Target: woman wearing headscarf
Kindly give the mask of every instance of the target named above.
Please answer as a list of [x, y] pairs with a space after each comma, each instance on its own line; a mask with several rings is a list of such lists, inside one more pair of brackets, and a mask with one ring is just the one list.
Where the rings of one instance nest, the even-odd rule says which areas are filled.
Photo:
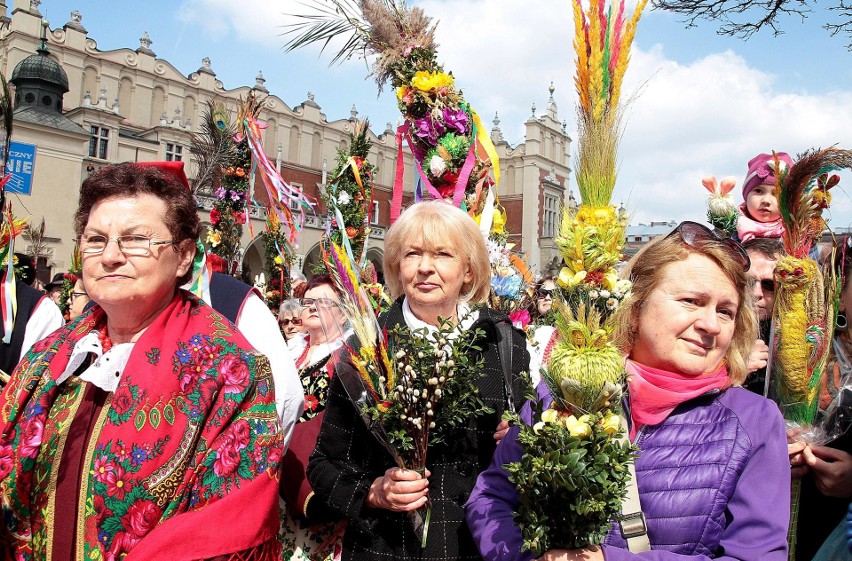
[[277, 477], [283, 443], [268, 360], [254, 350], [230, 322], [188, 292], [178, 289], [190, 276], [200, 226], [194, 197], [175, 177], [154, 167], [128, 163], [106, 167], [83, 182], [75, 218], [86, 292], [98, 304], [33, 348], [24, 358], [0, 398], [0, 490], [3, 515], [0, 531], [3, 558], [68, 560], [73, 559], [274, 559], [278, 553]]

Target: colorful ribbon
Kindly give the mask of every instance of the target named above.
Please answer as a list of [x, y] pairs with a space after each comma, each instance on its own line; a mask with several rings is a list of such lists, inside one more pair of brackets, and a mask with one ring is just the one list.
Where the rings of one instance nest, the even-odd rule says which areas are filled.
[[0, 301], [2, 301], [2, 315], [4, 331], [3, 343], [10, 344], [16, 316], [17, 309], [16, 286], [13, 261], [14, 259], [14, 241], [13, 228], [11, 216], [11, 202], [10, 204], [7, 219], [7, 224], [9, 228], [9, 239], [8, 246], [6, 270], [4, 271], [2, 284], [0, 287]]
[[[261, 142], [260, 124], [252, 118], [246, 118], [243, 123], [246, 137], [253, 159], [256, 164], [270, 201], [270, 205], [285, 225], [290, 243], [295, 245], [305, 219], [305, 211], [315, 212], [316, 200], [304, 194], [302, 190], [289, 185], [281, 176], [274, 164], [269, 160], [264, 151]], [[300, 215], [298, 221], [290, 209], [290, 202], [295, 202], [298, 206]]]
[[206, 253], [205, 248], [200, 238], [196, 240], [196, 254], [193, 261], [192, 272], [192, 277], [190, 281], [182, 287], [189, 291], [209, 304], [212, 303], [210, 291], [210, 286], [212, 275], [211, 265], [206, 258]]

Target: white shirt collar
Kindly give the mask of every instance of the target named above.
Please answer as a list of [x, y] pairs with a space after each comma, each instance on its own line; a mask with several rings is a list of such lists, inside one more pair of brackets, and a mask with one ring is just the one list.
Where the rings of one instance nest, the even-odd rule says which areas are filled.
[[[448, 337], [452, 340], [461, 333], [469, 330], [478, 318], [479, 315], [478, 310], [471, 311], [469, 306], [464, 303], [459, 303], [457, 307], [457, 316], [459, 320], [457, 327]], [[404, 298], [402, 305], [403, 316], [406, 324], [412, 330], [418, 330], [425, 327], [430, 334], [439, 330], [438, 328], [419, 319], [415, 316], [409, 305], [407, 298]]]
[[82, 380], [92, 383], [101, 389], [110, 392], [115, 391], [122, 377], [135, 343], [125, 343], [115, 345], [104, 354], [97, 330], [93, 330], [79, 340], [74, 346], [67, 366], [57, 380], [57, 384], [61, 384], [73, 375], [90, 354], [94, 354], [98, 358], [79, 376]]

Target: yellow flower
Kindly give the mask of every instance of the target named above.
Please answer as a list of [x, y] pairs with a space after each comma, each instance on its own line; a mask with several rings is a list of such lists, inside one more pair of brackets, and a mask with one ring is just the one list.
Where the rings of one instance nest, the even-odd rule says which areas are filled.
[[437, 72], [417, 71], [411, 81], [411, 86], [418, 90], [427, 92], [444, 87], [449, 87], [453, 86], [453, 77], [443, 72]]
[[506, 222], [506, 214], [499, 210], [495, 209], [492, 225], [492, 233], [499, 234], [503, 234]]
[[571, 288], [579, 284], [585, 279], [587, 272], [584, 270], [574, 273], [567, 267], [563, 267], [557, 280], [558, 284], [565, 288]]
[[558, 418], [558, 412], [554, 409], [548, 409], [542, 413], [541, 420], [545, 423], [551, 423], [555, 422]]
[[615, 434], [620, 430], [621, 422], [619, 416], [611, 413], [600, 422], [605, 433], [611, 436]]
[[585, 415], [578, 419], [572, 415], [564, 419], [564, 423], [570, 434], [578, 438], [585, 438], [591, 435], [591, 427], [587, 424], [588, 416]]
[[280, 255], [279, 255], [274, 258], [274, 263], [277, 265], [281, 265], [283, 264], [283, 260]]
[[539, 422], [535, 424], [534, 423], [533, 429], [535, 433], [535, 434], [539, 434], [542, 429], [544, 428], [545, 424], [544, 422]]
[[398, 100], [402, 100], [403, 97], [408, 93], [409, 87], [404, 85], [397, 88], [396, 93]]
[[221, 243], [221, 234], [216, 230], [209, 230], [206, 238], [206, 242], [210, 244], [213, 248], [217, 246]]
[[610, 290], [614, 290], [615, 287], [618, 281], [618, 274], [615, 270], [611, 270], [604, 275], [604, 287]]

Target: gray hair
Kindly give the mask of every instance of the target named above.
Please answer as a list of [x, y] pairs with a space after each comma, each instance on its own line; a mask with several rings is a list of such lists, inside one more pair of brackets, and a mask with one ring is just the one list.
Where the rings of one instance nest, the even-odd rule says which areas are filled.
[[282, 301], [279, 308], [279, 312], [278, 317], [279, 321], [283, 319], [287, 315], [291, 316], [295, 315], [298, 316], [301, 312], [301, 306], [298, 299], [288, 299]]

